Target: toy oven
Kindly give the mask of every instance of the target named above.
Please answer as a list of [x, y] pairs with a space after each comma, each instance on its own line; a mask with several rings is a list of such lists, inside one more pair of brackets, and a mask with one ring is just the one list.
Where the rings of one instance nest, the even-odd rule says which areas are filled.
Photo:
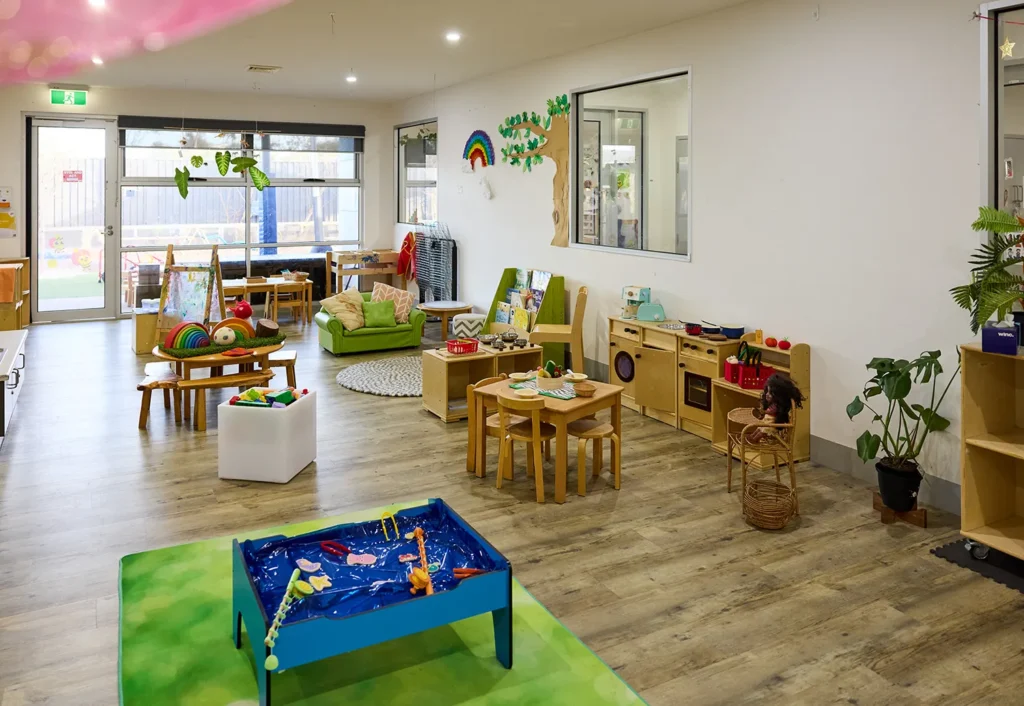
[[711, 378], [691, 372], [687, 370], [684, 375], [684, 401], [685, 405], [707, 412], [711, 412], [712, 408], [712, 383]]

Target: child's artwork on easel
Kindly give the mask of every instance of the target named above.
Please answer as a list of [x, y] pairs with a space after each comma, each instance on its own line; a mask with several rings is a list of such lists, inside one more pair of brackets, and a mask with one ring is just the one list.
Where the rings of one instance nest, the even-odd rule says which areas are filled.
[[226, 318], [226, 314], [217, 245], [213, 246], [210, 265], [179, 265], [175, 263], [172, 244], [167, 249], [156, 330], [156, 345], [175, 325], [186, 321], [206, 325]]

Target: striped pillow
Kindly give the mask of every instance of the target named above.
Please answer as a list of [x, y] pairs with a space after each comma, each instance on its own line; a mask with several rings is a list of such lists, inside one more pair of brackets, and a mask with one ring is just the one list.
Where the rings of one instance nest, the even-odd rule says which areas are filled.
[[371, 302], [379, 302], [389, 300], [394, 301], [395, 307], [395, 319], [398, 324], [409, 322], [409, 317], [413, 304], [413, 296], [410, 292], [393, 287], [379, 282], [375, 282], [373, 291], [371, 297]]

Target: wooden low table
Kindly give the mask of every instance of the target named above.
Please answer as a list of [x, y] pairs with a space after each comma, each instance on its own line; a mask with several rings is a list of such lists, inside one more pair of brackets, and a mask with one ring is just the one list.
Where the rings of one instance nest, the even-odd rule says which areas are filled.
[[458, 314], [468, 313], [472, 313], [472, 306], [460, 301], [436, 301], [418, 305], [418, 309], [431, 316], [437, 316], [441, 318], [441, 325], [442, 341], [448, 341], [448, 325], [451, 318]]
[[[211, 375], [215, 375], [226, 366], [238, 365], [241, 373], [247, 366], [257, 366], [262, 370], [269, 369], [269, 355], [283, 348], [283, 343], [251, 349], [250, 354], [245, 356], [227, 356], [223, 354], [218, 354], [199, 356], [188, 358], [177, 358], [160, 350], [159, 346], [155, 346], [152, 351], [152, 355], [161, 360], [169, 361], [174, 365], [175, 371], [184, 380], [190, 380], [193, 369], [211, 369]], [[190, 392], [186, 388], [183, 392], [183, 413], [186, 420], [191, 418], [189, 404]]]
[[[306, 303], [304, 307], [304, 319], [308, 322], [312, 321], [313, 313], [313, 281], [308, 278], [300, 282], [285, 279], [281, 277], [268, 277], [262, 282], [250, 282], [243, 278], [222, 280], [223, 293], [224, 297], [241, 297], [248, 302], [252, 294], [257, 293], [269, 294], [273, 292], [276, 285], [291, 285], [304, 284], [303, 296]], [[269, 318], [269, 312], [265, 305], [264, 317]]]
[[[566, 490], [568, 440], [567, 427], [570, 422], [586, 417], [606, 408], [611, 409], [611, 422], [615, 432], [622, 440], [621, 421], [621, 396], [623, 388], [619, 386], [587, 380], [596, 387], [594, 397], [585, 398], [580, 396], [566, 401], [541, 395], [546, 405], [541, 412], [541, 420], [556, 426], [555, 503], [564, 503]], [[486, 428], [485, 403], [489, 400], [492, 407], [497, 404], [496, 400], [499, 395], [510, 397], [515, 395], [510, 385], [515, 381], [505, 380], [476, 389], [474, 397], [477, 407], [475, 411], [476, 428], [468, 431], [475, 435], [476, 463], [477, 475], [481, 475], [484, 467], [484, 455]]]

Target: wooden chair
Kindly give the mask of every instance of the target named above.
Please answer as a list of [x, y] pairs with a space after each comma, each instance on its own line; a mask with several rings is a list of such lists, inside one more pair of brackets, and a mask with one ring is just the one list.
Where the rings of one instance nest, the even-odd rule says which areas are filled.
[[593, 469], [592, 474], [595, 478], [600, 474], [602, 463], [603, 439], [607, 438], [611, 440], [612, 464], [612, 471], [615, 490], [620, 489], [621, 481], [621, 455], [620, 440], [611, 424], [593, 419], [581, 419], [570, 423], [567, 427], [567, 434], [578, 439], [578, 495], [586, 496], [586, 445], [588, 440], [593, 440]]
[[[500, 426], [498, 414], [489, 414], [491, 408], [485, 407], [484, 412], [486, 417], [484, 438], [477, 438], [475, 429], [477, 425], [475, 403], [475, 389], [507, 379], [507, 375], [503, 373], [495, 377], [486, 378], [474, 384], [467, 385], [466, 396], [469, 416], [468, 421], [469, 429], [468, 433], [467, 472], [475, 472], [478, 477], [484, 477], [486, 473], [486, 468], [475, 468], [476, 446], [479, 443], [484, 445], [484, 458], [486, 464], [486, 441], [488, 437], [500, 438], [499, 434]], [[517, 417], [513, 423], [525, 422], [527, 417]]]
[[276, 368], [285, 368], [287, 380], [287, 385], [292, 388], [296, 387], [295, 365], [297, 354], [295, 350], [281, 350], [271, 353], [268, 357], [268, 364], [271, 369]]
[[181, 379], [167, 363], [150, 363], [145, 366], [145, 378], [137, 385], [137, 389], [143, 393], [139, 419], [139, 429], [147, 429], [153, 389], [163, 389], [164, 405], [169, 410], [173, 399], [175, 422], [179, 425], [182, 420], [181, 393], [178, 384]]
[[[268, 306], [271, 320], [277, 322], [281, 307], [291, 309], [296, 322], [305, 321], [307, 312], [306, 297], [307, 286], [305, 282], [288, 282], [274, 285], [273, 291], [267, 294], [271, 302]], [[298, 314], [293, 310], [298, 309]]]
[[[738, 446], [741, 463], [741, 491], [745, 491], [749, 461], [746, 453], [771, 454], [777, 482], [781, 482], [779, 458], [789, 467], [790, 486], [793, 490], [795, 514], [799, 514], [793, 446], [797, 410], [794, 406], [790, 413], [790, 420], [787, 424], [768, 423], [756, 417], [752, 408], [733, 409], [728, 414], [727, 451], [727, 492], [731, 492], [733, 461], [733, 449]], [[759, 433], [756, 439], [752, 436], [755, 432]]]
[[206, 397], [205, 393], [207, 389], [220, 389], [234, 387], [242, 389], [265, 386], [275, 374], [269, 369], [222, 376], [188, 380], [183, 380], [178, 383], [179, 388], [184, 391], [195, 390], [195, 408], [193, 417], [195, 431], [206, 431]]
[[570, 325], [555, 324], [537, 324], [529, 334], [529, 342], [538, 344], [549, 343], [565, 343], [570, 345], [573, 372], [584, 372], [583, 326], [588, 292], [587, 287], [581, 287], [577, 294], [572, 321]]
[[[543, 442], [552, 440], [556, 433], [555, 427], [540, 420], [540, 413], [545, 407], [545, 399], [540, 396], [528, 399], [511, 398], [498, 395], [499, 435], [501, 442], [496, 486], [499, 490], [502, 486], [503, 477], [513, 478], [512, 448], [515, 441], [522, 441], [527, 443], [527, 473], [535, 478], [537, 503], [544, 503], [543, 465], [541, 446]], [[511, 423], [517, 412], [529, 412], [526, 420], [517, 424]]]

